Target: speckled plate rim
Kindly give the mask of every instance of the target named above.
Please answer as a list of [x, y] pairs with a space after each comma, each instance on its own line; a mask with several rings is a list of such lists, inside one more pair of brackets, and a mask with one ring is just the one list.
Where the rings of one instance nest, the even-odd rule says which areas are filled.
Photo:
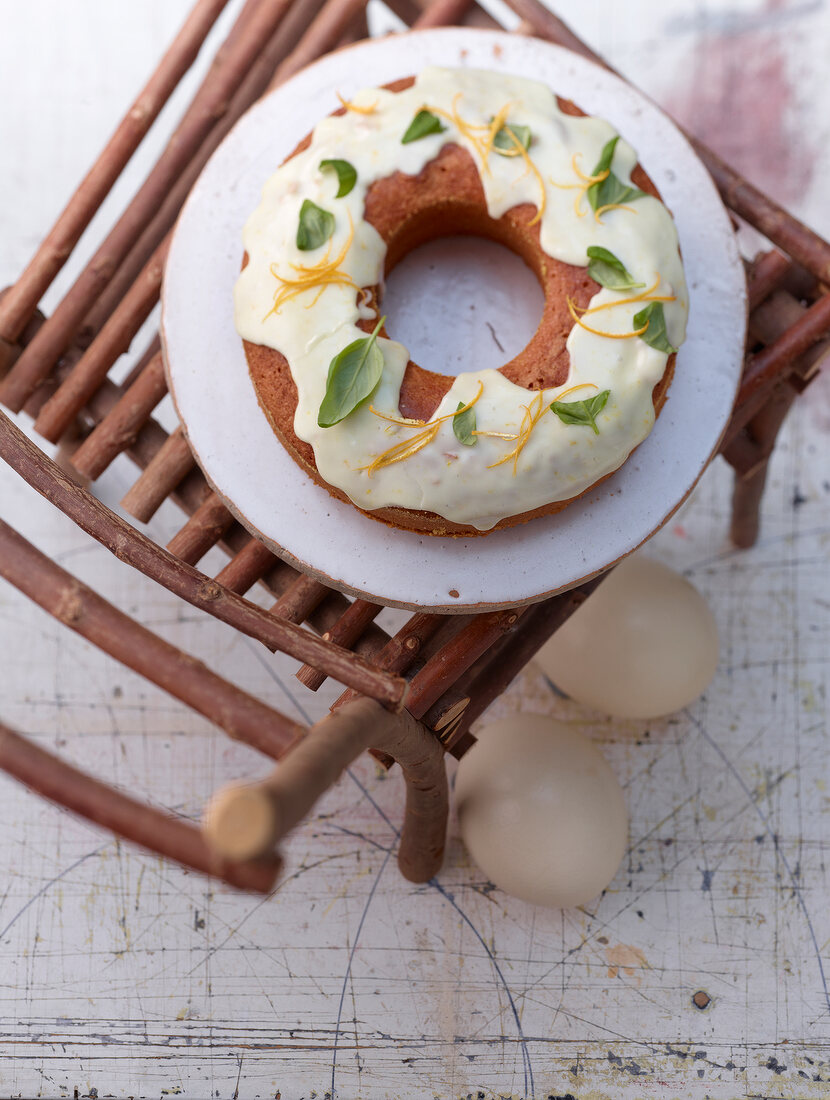
[[[403, 609], [460, 613], [527, 605], [581, 583], [629, 554], [656, 532], [687, 498], [715, 453], [727, 424], [741, 375], [747, 305], [744, 272], [729, 218], [710, 177], [679, 130], [654, 104], [614, 75], [564, 49], [531, 37], [481, 30], [442, 28], [363, 42], [317, 61], [255, 105], [235, 126], [203, 170], [179, 217], [168, 257], [162, 293], [162, 339], [170, 392], [197, 460], [209, 482], [241, 523], [290, 564], [344, 592]], [[650, 436], [615, 475], [558, 514], [474, 539], [435, 538], [390, 528], [331, 496], [298, 467], [273, 433], [257, 401], [233, 321], [232, 288], [239, 270], [242, 224], [258, 203], [262, 184], [299, 140], [337, 106], [336, 91], [346, 95], [417, 71], [429, 64], [477, 67], [535, 77], [591, 113], [607, 118], [631, 143], [675, 216], [690, 290], [690, 322], [667, 401]]]

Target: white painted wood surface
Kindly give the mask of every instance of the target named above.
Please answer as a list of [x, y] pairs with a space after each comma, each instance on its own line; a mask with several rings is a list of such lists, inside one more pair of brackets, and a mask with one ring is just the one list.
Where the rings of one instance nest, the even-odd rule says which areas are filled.
[[[827, 715], [830, 512], [830, 386], [822, 379], [793, 413], [774, 459], [759, 546], [739, 554], [727, 544], [729, 477], [720, 461], [648, 552], [687, 574], [713, 604], [722, 636], [722, 665], [704, 700], [661, 723], [614, 722], [557, 699], [532, 666], [492, 710], [499, 715], [521, 708], [564, 716], [599, 744], [625, 785], [632, 818], [630, 853], [608, 893], [589, 907], [562, 913], [533, 909], [500, 895], [470, 866], [453, 830], [445, 869], [435, 883], [416, 889], [399, 879], [391, 854], [402, 791], [400, 781], [362, 760], [291, 840], [284, 884], [266, 902], [236, 895], [125, 847], [2, 779], [0, 879], [0, 1096], [273, 1097], [491, 1097], [663, 1098], [826, 1097], [830, 1091], [830, 776]], [[657, 2], [560, 6], [560, 10], [626, 74], [695, 122], [756, 179], [827, 236], [829, 8], [818, 2]], [[146, 0], [141, 4], [0, 0], [4, 56], [0, 72], [0, 286], [15, 277], [183, 17], [187, 0]], [[0, 589], [0, 714], [39, 743], [144, 797], [192, 817], [220, 781], [262, 772], [262, 761], [83, 643], [7, 587]], [[310, 694], [293, 680], [291, 666], [157, 590], [93, 544], [6, 469], [0, 469], [0, 512], [37, 545], [143, 622], [293, 715], [321, 716], [332, 693]], [[101, 479], [101, 494], [114, 504], [131, 479], [126, 459]], [[163, 542], [180, 519], [171, 505], [149, 527]], [[123, 202], [151, 158], [143, 155], [118, 194]], [[702, 1012], [691, 1001], [698, 989], [713, 998]]]

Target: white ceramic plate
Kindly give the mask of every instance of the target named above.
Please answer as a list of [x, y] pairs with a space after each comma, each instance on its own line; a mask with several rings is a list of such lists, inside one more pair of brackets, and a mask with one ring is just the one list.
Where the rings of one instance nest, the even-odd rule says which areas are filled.
[[[628, 554], [660, 528], [690, 492], [715, 451], [728, 419], [741, 372], [746, 304], [744, 275], [729, 219], [708, 174], [676, 127], [650, 102], [615, 76], [559, 47], [519, 35], [449, 27], [365, 42], [328, 56], [296, 75], [243, 117], [208, 163], [181, 213], [169, 255], [163, 291], [163, 336], [170, 388], [196, 456], [207, 477], [240, 521], [290, 563], [342, 590], [398, 607], [458, 612], [522, 605], [572, 587]], [[666, 404], [650, 436], [616, 475], [557, 515], [473, 539], [434, 538], [389, 528], [330, 496], [308, 478], [279, 443], [259, 407], [233, 320], [232, 289], [241, 262], [241, 226], [258, 203], [262, 185], [298, 141], [338, 105], [335, 97], [411, 74], [430, 64], [478, 67], [536, 77], [590, 113], [606, 118], [629, 140], [675, 216], [690, 290], [690, 324]]]

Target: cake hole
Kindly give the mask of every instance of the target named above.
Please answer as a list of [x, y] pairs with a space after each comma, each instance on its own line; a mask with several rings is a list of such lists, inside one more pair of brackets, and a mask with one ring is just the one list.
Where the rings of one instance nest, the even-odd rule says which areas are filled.
[[466, 371], [500, 367], [515, 357], [531, 339], [540, 323], [545, 298], [534, 273], [519, 257], [504, 246], [484, 238], [459, 236], [436, 239], [420, 246], [402, 259], [388, 276], [381, 310], [388, 316], [386, 328], [392, 338], [404, 343], [416, 364], [440, 374], [455, 376]]

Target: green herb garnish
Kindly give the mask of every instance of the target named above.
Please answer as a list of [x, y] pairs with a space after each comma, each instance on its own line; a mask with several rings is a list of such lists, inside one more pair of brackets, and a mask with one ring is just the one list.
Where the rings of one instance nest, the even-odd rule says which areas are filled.
[[305, 199], [300, 210], [296, 239], [297, 248], [303, 251], [309, 251], [317, 248], [332, 236], [335, 226], [335, 218], [331, 213], [318, 206], [310, 200]]
[[[529, 126], [506, 123], [498, 130], [493, 139], [493, 150], [497, 153], [504, 156], [518, 155], [517, 141], [525, 150], [529, 149], [533, 137]], [[511, 135], [515, 135], [515, 142]]]
[[402, 144], [408, 144], [431, 134], [443, 132], [446, 128], [441, 122], [439, 118], [427, 109], [423, 108], [417, 112], [401, 140]]
[[610, 251], [600, 246], [590, 246], [587, 250], [587, 255], [590, 261], [588, 268], [588, 275], [602, 286], [616, 290], [634, 289], [644, 287], [644, 283], [635, 282], [634, 277], [627, 270], [620, 260]]
[[352, 412], [373, 393], [380, 380], [384, 364], [383, 355], [376, 342], [378, 333], [386, 318], [382, 316], [371, 335], [355, 340], [335, 356], [330, 363], [325, 394], [318, 413], [318, 425], [325, 428], [333, 426], [341, 421]]
[[616, 145], [619, 140], [619, 135], [608, 141], [603, 148], [600, 158], [592, 173], [593, 176], [601, 175], [607, 171], [608, 175], [601, 180], [590, 185], [586, 192], [591, 207], [595, 211], [604, 207], [623, 203], [644, 196], [646, 192], [622, 183], [616, 175], [610, 170]]
[[646, 331], [640, 334], [640, 338], [650, 346], [660, 351], [672, 354], [677, 350], [668, 340], [663, 306], [662, 302], [651, 302], [633, 317], [633, 326], [635, 330], [640, 329], [647, 325]]
[[332, 170], [336, 173], [338, 180], [338, 190], [335, 197], [339, 198], [348, 195], [355, 185], [357, 178], [356, 170], [348, 161], [340, 159], [325, 159], [320, 162], [319, 168], [321, 171]]
[[596, 417], [604, 408], [610, 395], [610, 390], [605, 390], [584, 401], [559, 402], [555, 401], [550, 405], [551, 409], [565, 425], [582, 425], [591, 427], [595, 434], [599, 435], [599, 429], [596, 423]]
[[453, 431], [459, 442], [466, 446], [472, 446], [476, 444], [477, 438], [474, 434], [476, 427], [476, 418], [475, 409], [468, 404], [465, 408], [465, 402], [459, 402], [456, 413], [453, 417], [452, 423]]

